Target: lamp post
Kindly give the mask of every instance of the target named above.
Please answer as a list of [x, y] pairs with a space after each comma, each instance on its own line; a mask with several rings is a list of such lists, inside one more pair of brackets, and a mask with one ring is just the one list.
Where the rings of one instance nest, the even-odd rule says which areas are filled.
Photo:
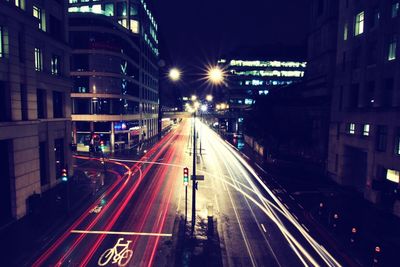
[[[192, 212], [191, 235], [193, 236], [195, 228], [196, 220], [196, 192], [197, 188], [196, 169], [196, 114], [199, 107], [203, 113], [208, 109], [205, 105], [200, 107], [200, 103], [196, 101], [198, 96], [192, 95], [191, 99], [193, 103], [193, 108], [188, 106], [187, 107], [193, 114], [193, 125], [192, 123], [193, 130], [193, 142], [192, 175]], [[208, 67], [207, 72], [207, 79], [211, 84], [218, 85], [224, 83], [224, 79], [225, 73], [217, 66], [212, 67]], [[176, 68], [172, 68], [169, 72], [170, 79], [174, 82], [180, 80], [181, 76], [181, 72]], [[207, 95], [206, 100], [210, 103], [213, 99], [213, 95]], [[200, 155], [202, 150], [201, 143], [201, 137], [200, 140]]]

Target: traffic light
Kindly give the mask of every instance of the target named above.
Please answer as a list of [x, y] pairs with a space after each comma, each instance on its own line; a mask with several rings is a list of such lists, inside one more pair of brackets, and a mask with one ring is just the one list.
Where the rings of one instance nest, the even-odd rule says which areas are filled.
[[104, 149], [104, 142], [102, 139], [100, 142], [100, 150], [103, 151]]
[[183, 180], [184, 185], [187, 186], [189, 182], [189, 170], [186, 166], [184, 169]]
[[61, 173], [61, 177], [62, 181], [67, 182], [68, 180], [67, 170], [65, 169], [66, 168], [62, 169]]

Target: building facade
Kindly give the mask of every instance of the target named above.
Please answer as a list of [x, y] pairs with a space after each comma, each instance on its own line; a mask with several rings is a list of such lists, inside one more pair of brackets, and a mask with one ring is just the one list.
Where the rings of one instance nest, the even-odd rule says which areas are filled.
[[396, 213], [400, 214], [398, 191], [399, 187], [400, 155], [400, 106], [399, 73], [400, 69], [398, 48], [400, 16], [400, 6], [399, 1], [368, 1], [342, 0], [339, 5], [339, 29], [338, 33], [335, 84], [333, 94], [330, 134], [328, 170], [331, 177], [340, 184], [352, 186], [364, 194], [366, 198], [375, 203], [380, 203], [388, 207], [393, 207]]
[[307, 68], [305, 74], [305, 82], [301, 94], [301, 102], [305, 103], [303, 112], [307, 114], [312, 124], [311, 133], [310, 131], [311, 142], [307, 152], [307, 157], [311, 159], [315, 162], [321, 163], [321, 168], [326, 169], [328, 153], [328, 144], [332, 91], [333, 91], [336, 65], [336, 50], [338, 26], [338, 13], [339, 1], [317, 0], [313, 0], [310, 5], [309, 26], [309, 30], [307, 46]]
[[69, 62], [70, 50], [67, 42], [68, 38], [67, 27], [67, 14], [66, 9], [62, 2], [51, 0], [42, 1], [18, 0], [18, 1], [0, 1], [0, 159], [0, 171], [1, 175], [0, 184], [0, 221], [5, 222], [9, 220], [21, 218], [27, 213], [27, 199], [32, 195], [42, 193], [60, 182], [62, 168], [68, 167], [72, 170], [70, 145], [71, 141], [71, 128], [70, 91], [72, 87], [72, 83], [69, 78]]
[[72, 96], [73, 139], [77, 146], [78, 151], [88, 151], [93, 134], [99, 135], [104, 144], [103, 150], [107, 152], [119, 149], [128, 149], [137, 145], [142, 141], [155, 136], [158, 132], [158, 117], [159, 101], [158, 78], [158, 53], [157, 25], [149, 9], [144, 1], [105, 1], [89, 2], [71, 0], [69, 6], [70, 41], [73, 51], [71, 62], [71, 75], [74, 79], [74, 86]]
[[258, 97], [266, 96], [271, 89], [280, 87], [291, 84], [302, 79], [307, 65], [305, 61], [273, 60], [267, 60], [239, 59], [222, 59], [217, 62], [224, 68], [228, 76], [228, 86], [225, 104], [229, 107], [229, 113], [224, 112], [230, 117], [228, 124], [228, 132], [241, 132], [241, 125], [243, 122], [243, 112], [252, 107]]

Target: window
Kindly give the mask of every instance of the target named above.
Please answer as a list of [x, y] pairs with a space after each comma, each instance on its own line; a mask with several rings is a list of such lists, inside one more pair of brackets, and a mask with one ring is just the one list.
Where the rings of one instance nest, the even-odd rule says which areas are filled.
[[382, 93], [382, 106], [387, 107], [391, 107], [393, 103], [394, 87], [394, 82], [393, 78], [386, 78], [384, 82], [384, 87], [381, 93]]
[[47, 155], [47, 147], [46, 142], [39, 142], [39, 151], [40, 169], [40, 178], [41, 184], [42, 186], [48, 184], [49, 182], [47, 171], [47, 164], [48, 160]]
[[15, 0], [15, 6], [16, 6], [24, 10], [25, 10], [25, 0]]
[[357, 108], [359, 105], [359, 84], [353, 84], [350, 89], [349, 92], [349, 98], [348, 107], [351, 108]]
[[396, 155], [400, 155], [400, 128], [399, 126], [396, 130], [395, 139], [395, 153]]
[[370, 132], [370, 124], [364, 124], [363, 129], [363, 136], [369, 136]]
[[386, 150], [387, 142], [387, 127], [385, 126], [380, 125], [377, 129], [377, 135], [376, 148], [377, 150], [382, 152]]
[[44, 13], [41, 8], [37, 7], [38, 6], [33, 6], [33, 15], [38, 21], [38, 28], [44, 31], [46, 31], [46, 29], [45, 18]]
[[62, 74], [60, 72], [60, 57], [56, 55], [52, 55], [51, 62], [51, 74], [54, 75], [58, 75]]
[[35, 70], [38, 71], [42, 71], [43, 69], [43, 57], [42, 52], [40, 48], [35, 48]]
[[355, 124], [354, 123], [350, 123], [348, 126], [348, 133], [353, 135], [354, 133], [355, 135]]
[[18, 35], [18, 44], [19, 60], [22, 63], [26, 62], [25, 61], [25, 38], [23, 32], [19, 32]]
[[400, 7], [398, 2], [396, 3], [394, 3], [392, 4], [391, 13], [392, 18], [394, 18], [398, 16], [399, 8]]
[[10, 92], [6, 82], [0, 81], [0, 121], [7, 121], [11, 120], [11, 105]]
[[20, 89], [21, 107], [21, 119], [24, 120], [28, 120], [28, 98], [26, 85], [22, 84], [20, 85]]
[[348, 39], [348, 23], [345, 23], [344, 26], [344, 34], [343, 39], [346, 40]]
[[400, 182], [400, 171], [389, 169], [387, 169], [386, 178], [388, 180], [397, 184], [399, 184]]
[[1, 25], [0, 28], [0, 58], [4, 56], [3, 40], [3, 35], [4, 29]]
[[127, 19], [120, 19], [119, 18], [118, 23], [124, 27], [125, 28], [129, 27], [128, 26], [127, 23]]
[[114, 4], [112, 3], [105, 3], [107, 4], [103, 4], [103, 8], [102, 8], [104, 12], [104, 15], [109, 16], [114, 16]]
[[391, 61], [396, 59], [396, 55], [397, 41], [397, 35], [396, 37], [395, 35], [391, 37], [389, 41], [388, 58], [387, 56], [388, 61]]
[[56, 118], [63, 118], [63, 92], [53, 91], [53, 117]]
[[123, 17], [127, 16], [127, 3], [125, 2], [117, 2], [117, 16], [125, 16]]
[[355, 29], [354, 35], [356, 36], [362, 34], [364, 31], [364, 11], [363, 11], [359, 13], [358, 13], [355, 18], [355, 25], [354, 29]]
[[46, 91], [42, 89], [37, 89], [37, 115], [38, 119], [43, 119], [47, 117], [47, 106], [46, 95]]
[[139, 33], [139, 24], [137, 20], [132, 20], [131, 18], [130, 23], [130, 28], [133, 33]]
[[376, 28], [379, 24], [380, 17], [380, 13], [378, 8], [375, 8], [372, 12], [370, 18], [370, 28], [372, 29]]
[[367, 83], [366, 100], [366, 106], [372, 107], [374, 105], [375, 99], [375, 82], [373, 81], [371, 81]]

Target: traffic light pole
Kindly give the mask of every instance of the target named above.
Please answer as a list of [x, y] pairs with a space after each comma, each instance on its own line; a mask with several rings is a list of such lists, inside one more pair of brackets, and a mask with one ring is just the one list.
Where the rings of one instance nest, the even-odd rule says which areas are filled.
[[196, 123], [196, 111], [194, 111], [193, 116], [193, 169], [192, 171], [193, 175], [192, 177], [193, 181], [192, 186], [192, 218], [191, 232], [192, 236], [194, 233], [196, 218], [196, 170]]
[[189, 187], [185, 186], [185, 231], [186, 233], [187, 218], [187, 198], [188, 192], [187, 188]]

